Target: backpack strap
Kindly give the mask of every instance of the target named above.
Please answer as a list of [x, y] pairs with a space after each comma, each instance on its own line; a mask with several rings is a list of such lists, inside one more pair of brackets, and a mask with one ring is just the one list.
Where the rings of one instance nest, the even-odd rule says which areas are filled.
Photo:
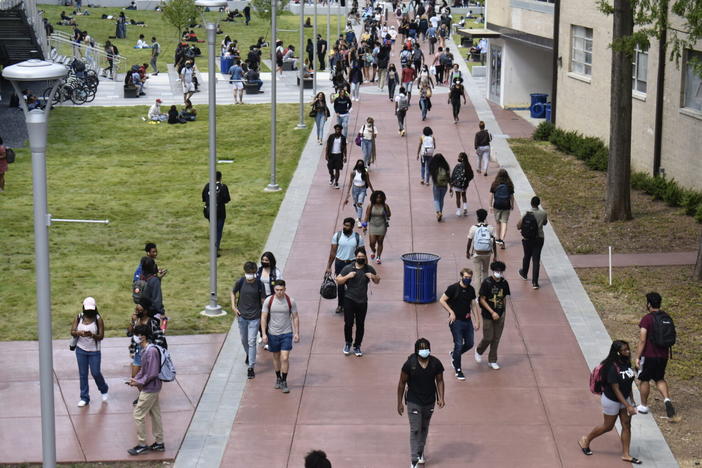
[[290, 316], [292, 313], [292, 305], [290, 297], [286, 294], [285, 293], [285, 298], [288, 305], [289, 311]]

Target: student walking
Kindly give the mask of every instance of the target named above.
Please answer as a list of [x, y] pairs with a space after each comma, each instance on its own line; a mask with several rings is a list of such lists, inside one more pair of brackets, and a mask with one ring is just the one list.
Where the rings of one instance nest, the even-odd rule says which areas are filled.
[[388, 82], [388, 89], [389, 101], [393, 102], [395, 95], [395, 90], [400, 82], [400, 78], [396, 68], [395, 64], [390, 64], [388, 68], [387, 78]]
[[489, 204], [494, 214], [498, 230], [496, 242], [502, 249], [505, 249], [505, 238], [510, 214], [514, 207], [514, 186], [506, 169], [500, 169], [497, 174], [490, 188], [490, 199]]
[[[364, 239], [356, 232], [354, 232], [354, 218], [347, 217], [343, 221], [343, 227], [341, 231], [337, 231], [332, 237], [330, 251], [326, 271], [327, 274], [331, 274], [331, 270], [332, 262], [334, 265], [334, 274], [339, 275], [343, 269], [354, 261], [356, 249], [364, 245]], [[338, 305], [335, 313], [342, 313], [344, 309], [345, 288], [341, 285], [337, 283], [337, 293]]]
[[248, 367], [247, 374], [248, 379], [255, 379], [254, 367], [256, 362], [256, 337], [259, 330], [261, 315], [261, 307], [265, 298], [265, 286], [256, 276], [257, 267], [255, 263], [249, 261], [244, 264], [244, 276], [237, 280], [231, 292], [231, 300], [232, 310], [236, 313], [242, 345], [246, 354], [245, 362]]
[[426, 461], [425, 450], [430, 421], [436, 404], [440, 408], [445, 407], [443, 374], [444, 368], [440, 360], [431, 354], [431, 344], [426, 338], [419, 338], [415, 343], [415, 352], [409, 356], [402, 368], [397, 389], [397, 409], [399, 416], [403, 415], [406, 403], [410, 427], [410, 448], [411, 468], [415, 468], [420, 464], [424, 465]]
[[469, 162], [467, 154], [464, 151], [458, 154], [458, 162], [452, 171], [450, 181], [450, 193], [452, 196], [455, 191], [456, 201], [456, 216], [468, 216], [467, 191], [470, 181], [474, 179], [474, 174]]
[[[222, 182], [222, 175], [221, 171], [216, 171], [216, 179], [215, 190], [217, 214], [216, 220], [217, 218], [216, 234], [217, 232], [216, 242], [217, 256], [221, 256], [220, 249], [221, 241], [223, 233], [223, 229], [226, 221], [226, 204], [230, 202], [231, 198], [229, 193], [228, 186]], [[202, 200], [205, 205], [204, 211], [206, 219], [209, 219], [210, 208], [209, 203], [210, 203], [209, 194], [210, 184], [208, 183], [204, 185], [202, 192]]]
[[495, 370], [501, 369], [497, 362], [498, 348], [504, 326], [507, 298], [510, 294], [509, 284], [504, 277], [505, 265], [502, 261], [496, 261], [489, 265], [494, 274], [484, 280], [480, 287], [479, 294], [479, 301], [483, 322], [483, 337], [475, 352], [475, 359], [478, 363], [482, 362], [482, 354], [489, 348], [488, 365]]
[[443, 208], [445, 195], [449, 187], [450, 177], [450, 168], [447, 162], [441, 153], [436, 153], [431, 159], [429, 163], [428, 171], [431, 176], [432, 184], [432, 190], [434, 207], [436, 214], [437, 222], [441, 222], [443, 217]]
[[481, 208], [476, 210], [477, 224], [470, 227], [468, 235], [468, 240], [466, 254], [466, 258], [472, 259], [474, 268], [474, 275], [475, 279], [474, 283], [479, 288], [488, 276], [491, 254], [493, 261], [497, 261], [497, 254], [496, 245], [494, 237], [494, 227], [486, 224], [487, 211]]
[[423, 129], [422, 134], [419, 139], [419, 144], [417, 152], [417, 160], [420, 160], [420, 183], [423, 185], [429, 185], [429, 163], [430, 163], [437, 145], [437, 141], [433, 134], [433, 130], [428, 126]]
[[329, 109], [326, 103], [326, 98], [324, 92], [318, 92], [311, 106], [312, 108], [310, 115], [314, 116], [316, 127], [316, 132], [318, 144], [322, 145], [323, 143], [324, 130], [326, 122], [330, 115]]
[[276, 281], [284, 279], [281, 270], [277, 266], [276, 258], [272, 252], [267, 251], [263, 253], [260, 259], [260, 265], [255, 276], [263, 283], [266, 297], [267, 297], [273, 294]]
[[333, 105], [337, 120], [337, 124], [342, 126], [344, 138], [348, 137], [348, 126], [351, 108], [352, 108], [352, 101], [344, 87], [339, 90], [337, 97], [334, 100]]
[[675, 328], [671, 317], [665, 312], [661, 310], [662, 300], [661, 295], [655, 292], [651, 292], [646, 295], [646, 305], [647, 313], [639, 323], [639, 342], [637, 348], [637, 353], [636, 367], [639, 371], [638, 375], [641, 404], [636, 408], [639, 413], [645, 414], [649, 413], [648, 400], [650, 393], [650, 381], [653, 380], [664, 399], [666, 414], [668, 418], [673, 418], [676, 413], [670, 397], [668, 385], [665, 379], [665, 373], [669, 357], [671, 356], [671, 347], [675, 340]]
[[77, 406], [84, 407], [90, 403], [88, 375], [89, 370], [102, 396], [102, 401], [107, 401], [109, 388], [101, 372], [101, 357], [100, 344], [104, 337], [104, 323], [102, 318], [99, 314], [95, 299], [87, 296], [82, 303], [82, 312], [72, 321], [71, 334], [74, 338], [75, 352], [78, 366], [80, 383], [80, 400]]
[[374, 119], [372, 117], [368, 117], [365, 124], [360, 128], [359, 134], [361, 137], [361, 148], [366, 168], [369, 169], [371, 164], [375, 163], [376, 155], [376, 140], [378, 133], [377, 128], [374, 123]]
[[492, 135], [485, 129], [485, 123], [480, 120], [479, 127], [480, 130], [476, 133], [474, 140], [474, 145], [478, 161], [477, 168], [477, 173], [483, 173], [485, 177], [489, 174], [487, 173], [489, 162], [491, 149], [490, 147], [490, 143], [492, 139]]
[[367, 207], [363, 227], [365, 233], [368, 229], [369, 237], [369, 244], [371, 251], [371, 260], [375, 259], [376, 264], [382, 264], [381, 258], [383, 250], [383, 243], [389, 224], [391, 213], [390, 207], [386, 202], [386, 194], [382, 191], [373, 191], [370, 198], [370, 205]]
[[450, 88], [448, 102], [446, 103], [451, 104], [454, 122], [456, 125], [459, 121], [459, 117], [461, 105], [461, 97], [463, 100], [463, 104], [467, 104], [467, 100], [464, 87], [462, 78], [455, 78]]
[[286, 284], [284, 280], [277, 280], [274, 287], [274, 294], [264, 301], [261, 319], [263, 334], [263, 342], [268, 345], [268, 349], [273, 355], [274, 370], [276, 374], [276, 382], [274, 388], [281, 389], [283, 393], [289, 393], [287, 378], [289, 370], [289, 355], [294, 342], [299, 342], [300, 336], [299, 316], [295, 300], [286, 294]]
[[540, 198], [536, 196], [531, 198], [531, 210], [527, 211], [517, 224], [517, 229], [522, 233], [522, 242], [524, 253], [521, 269], [517, 272], [524, 281], [528, 280], [529, 265], [533, 261], [532, 280], [532, 285], [533, 289], [539, 289], [539, 282], [540, 257], [544, 241], [543, 226], [548, 223], [547, 214], [545, 210], [539, 208], [540, 202]]
[[428, 113], [431, 109], [431, 103], [432, 91], [431, 86], [427, 83], [423, 82], [419, 84], [419, 105], [421, 113], [421, 120], [425, 121]]
[[344, 207], [348, 204], [349, 198], [352, 194], [354, 202], [354, 207], [356, 211], [357, 219], [356, 219], [358, 228], [362, 226], [363, 208], [363, 203], [365, 199], [368, 188], [373, 189], [369, 174], [363, 160], [358, 159], [350, 176], [348, 188], [344, 203]]
[[473, 275], [472, 269], [467, 268], [461, 269], [459, 282], [450, 285], [442, 295], [439, 301], [441, 305], [449, 314], [448, 321], [453, 340], [453, 350], [449, 353], [456, 378], [460, 381], [465, 381], [465, 376], [462, 370], [462, 363], [461, 358], [463, 354], [473, 348], [474, 342], [474, 332], [480, 328], [480, 317], [477, 312], [477, 306], [475, 290], [471, 284]]
[[601, 402], [604, 421], [601, 425], [597, 426], [587, 435], [580, 438], [578, 442], [583, 453], [588, 456], [593, 454], [590, 448], [590, 443], [596, 438], [612, 430], [618, 418], [622, 427], [620, 436], [622, 448], [622, 461], [634, 464], [643, 464], [640, 460], [630, 455], [631, 429], [631, 417], [637, 413], [632, 396], [632, 384], [636, 375], [631, 367], [629, 343], [622, 340], [617, 340], [612, 343], [608, 356], [601, 363], [602, 367], [600, 373], [603, 379], [599, 382], [601, 394]]
[[[341, 287], [345, 287], [344, 302], [344, 332], [345, 344], [342, 352], [348, 356], [351, 352], [351, 347], [353, 342], [353, 353], [358, 357], [364, 356], [361, 347], [364, 334], [368, 302], [368, 284], [371, 280], [375, 284], [379, 283], [381, 279], [373, 267], [367, 264], [366, 252], [364, 247], [356, 247], [355, 252], [355, 261], [345, 266], [336, 277], [337, 284]], [[353, 330], [354, 322], [356, 327], [355, 339], [353, 339]]]
[[400, 136], [405, 136], [406, 133], [405, 128], [405, 122], [406, 114], [410, 104], [409, 98], [404, 87], [400, 87], [398, 95], [395, 98], [395, 114], [397, 118], [399, 128], [399, 132]]
[[347, 157], [347, 145], [346, 138], [342, 133], [343, 126], [337, 123], [334, 127], [334, 133], [330, 134], [327, 140], [325, 152], [325, 158], [327, 162], [327, 166], [330, 177], [329, 185], [334, 187], [336, 189], [340, 189], [338, 182], [343, 165], [346, 161]]
[[153, 70], [152, 76], [157, 76], [159, 73], [157, 62], [158, 58], [160, 54], [160, 45], [157, 41], [156, 37], [152, 37], [151, 40], [152, 41], [151, 48], [151, 56], [150, 65]]

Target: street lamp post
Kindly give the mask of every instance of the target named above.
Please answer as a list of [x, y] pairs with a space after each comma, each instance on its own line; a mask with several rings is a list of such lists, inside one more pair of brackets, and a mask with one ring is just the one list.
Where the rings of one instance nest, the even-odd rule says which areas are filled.
[[20, 97], [20, 104], [25, 116], [32, 159], [32, 171], [36, 270], [35, 268], [38, 329], [42, 449], [43, 467], [54, 468], [56, 464], [56, 453], [53, 374], [51, 302], [48, 227], [51, 219], [48, 213], [46, 163], [45, 156], [48, 132], [48, 118], [55, 93], [62, 78], [66, 76], [68, 70], [64, 66], [36, 59], [33, 59], [4, 68], [2, 76], [11, 82], [17, 96], [22, 96], [19, 82], [42, 81], [53, 81], [53, 87], [44, 109], [28, 110], [25, 102]]
[[317, 75], [318, 65], [317, 67], [319, 61], [317, 45], [318, 40], [317, 17], [317, 8], [318, 0], [313, 0], [314, 4], [314, 11], [313, 34], [313, 52], [312, 56], [313, 60], [312, 66], [313, 74], [313, 94], [316, 95], [317, 93]]
[[[217, 85], [215, 58], [216, 54], [215, 47], [217, 25], [208, 21], [205, 25], [208, 43], [208, 124], [209, 158], [209, 252], [210, 270], [210, 289], [209, 300], [201, 314], [210, 317], [216, 317], [226, 315], [226, 313], [218, 303], [217, 292], [217, 248], [216, 244], [217, 234], [217, 203], [216, 180], [216, 162], [216, 83]], [[218, 8], [227, 6], [227, 2], [223, 0], [196, 0], [195, 5], [204, 8]], [[226, 69], [221, 72], [226, 73]]]
[[298, 67], [299, 83], [299, 121], [295, 129], [304, 129], [307, 127], [304, 120], [304, 76], [306, 68], [304, 65], [305, 45], [304, 36], [304, 10], [305, 0], [300, 0], [299, 45], [300, 49], [299, 54], [300, 59]]
[[270, 181], [264, 191], [269, 192], [281, 191], [280, 187], [277, 183], [276, 168], [276, 109], [277, 99], [276, 72], [277, 62], [276, 58], [277, 40], [277, 0], [271, 0], [271, 26], [272, 32], [270, 49], [271, 53], [271, 145], [271, 166]]
[[[332, 0], [327, 0], [327, 24], [326, 30], [327, 52], [331, 45], [331, 39], [330, 34], [331, 34], [330, 30], [331, 26], [330, 27], [331, 19], [331, 4]], [[331, 71], [331, 67], [330, 65], [330, 69]]]

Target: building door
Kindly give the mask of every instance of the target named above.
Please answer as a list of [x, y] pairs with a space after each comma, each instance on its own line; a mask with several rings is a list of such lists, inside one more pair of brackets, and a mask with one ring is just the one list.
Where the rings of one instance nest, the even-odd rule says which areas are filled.
[[490, 50], [490, 74], [489, 97], [492, 100], [499, 103], [501, 95], [501, 79], [502, 57], [502, 46], [491, 45]]

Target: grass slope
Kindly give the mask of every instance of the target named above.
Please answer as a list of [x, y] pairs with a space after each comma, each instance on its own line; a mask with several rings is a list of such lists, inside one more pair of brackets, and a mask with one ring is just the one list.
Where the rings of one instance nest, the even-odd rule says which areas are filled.
[[[202, 214], [201, 191], [208, 179], [207, 106], [199, 106], [200, 121], [179, 125], [149, 125], [140, 120], [146, 109], [142, 107], [94, 108], [56, 108], [51, 117], [47, 160], [49, 211], [56, 218], [109, 219], [110, 225], [54, 223], [50, 228], [53, 329], [55, 338], [67, 337], [70, 323], [85, 296], [94, 296], [104, 317], [108, 336], [122, 336], [133, 307], [130, 296], [131, 278], [147, 240], [157, 243], [159, 251], [158, 265], [170, 270], [163, 282], [164, 303], [170, 319], [169, 333], [184, 334], [226, 331], [233, 318], [205, 319], [198, 314], [209, 296], [208, 225]], [[218, 165], [232, 196], [222, 243], [223, 254], [219, 263], [219, 298], [228, 310], [230, 285], [240, 276], [244, 260], [257, 260], [285, 192], [263, 193], [269, 179], [270, 105], [218, 107], [218, 157], [235, 160], [234, 164]], [[18, 161], [8, 171], [6, 191], [0, 198], [0, 234], [6, 254], [0, 258], [2, 277], [0, 284], [0, 340], [36, 340], [31, 162], [26, 149], [18, 151]], [[278, 181], [283, 188], [288, 186], [309, 131], [294, 131], [298, 116], [296, 105], [278, 105]]]

